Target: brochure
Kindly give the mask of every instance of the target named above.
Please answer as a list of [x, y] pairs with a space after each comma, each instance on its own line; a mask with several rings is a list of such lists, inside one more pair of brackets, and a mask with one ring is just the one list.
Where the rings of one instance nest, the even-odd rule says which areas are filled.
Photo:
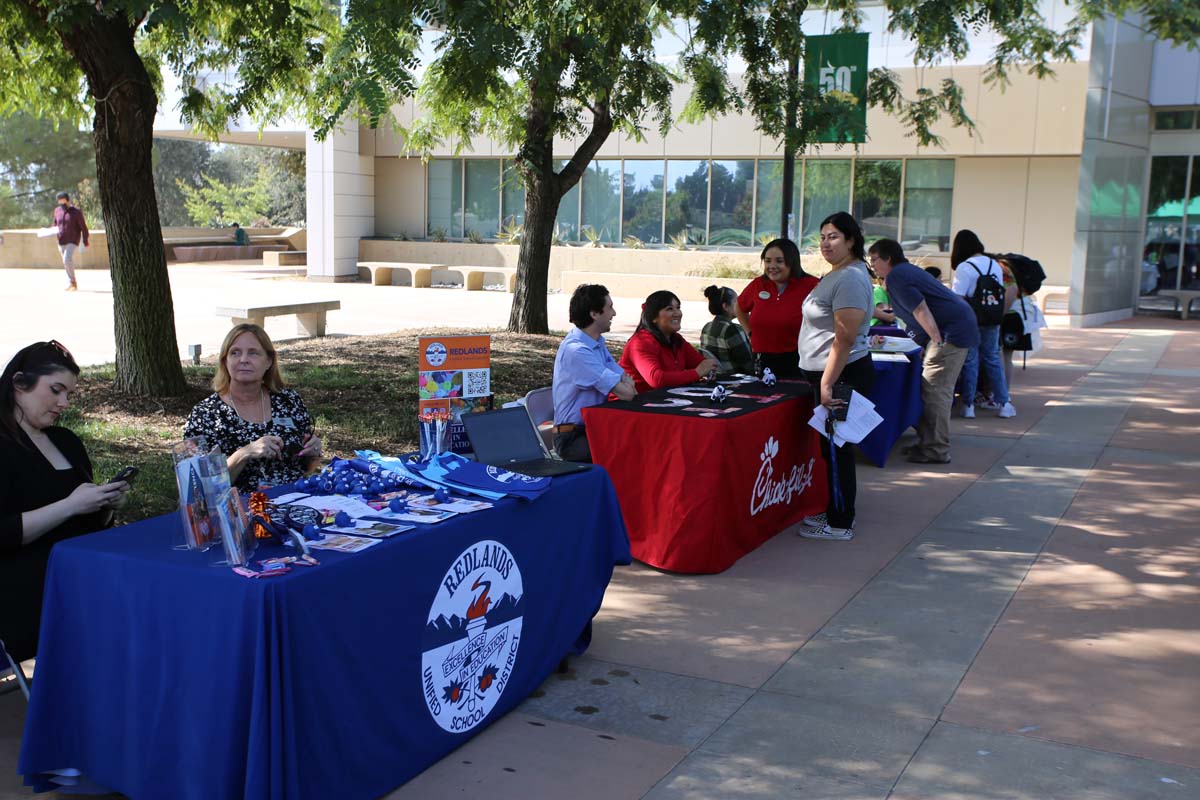
[[411, 497], [407, 501], [409, 507], [417, 506], [422, 508], [459, 513], [471, 513], [492, 508], [494, 504], [490, 502], [460, 498], [454, 498], [446, 502], [438, 502], [433, 495]]
[[368, 537], [335, 534], [326, 536], [323, 540], [309, 542], [308, 546], [312, 549], [327, 550], [346, 553], [356, 553], [378, 544], [382, 540]]
[[387, 538], [414, 529], [414, 525], [403, 525], [380, 521], [366, 520], [360, 520], [354, 527], [333, 527], [322, 529], [323, 534], [343, 534], [357, 536], [364, 536], [379, 539]]

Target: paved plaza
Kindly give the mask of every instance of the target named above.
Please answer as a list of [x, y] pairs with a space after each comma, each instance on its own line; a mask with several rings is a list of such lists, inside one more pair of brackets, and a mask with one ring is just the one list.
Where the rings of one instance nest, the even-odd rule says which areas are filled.
[[[509, 714], [390, 796], [398, 800], [461, 797], [613, 799], [1014, 800], [1195, 800], [1200, 797], [1200, 354], [1199, 322], [1138, 316], [1100, 329], [1047, 331], [1047, 345], [1014, 380], [1015, 419], [953, 419], [953, 464], [918, 467], [894, 453], [886, 469], [860, 465], [858, 536], [849, 543], [810, 541], [787, 529], [719, 576], [671, 576], [643, 566], [618, 567], [595, 625], [591, 649]], [[288, 297], [341, 298], [344, 307], [328, 321], [334, 333], [366, 333], [429, 325], [502, 325], [510, 295], [278, 281], [229, 268], [171, 267], [181, 342], [200, 341], [212, 353], [228, 323], [208, 317], [223, 295], [263, 286]], [[6, 352], [33, 338], [59, 337], [89, 362], [111, 359], [111, 312], [106, 273], [84, 272], [79, 295], [63, 297], [58, 273], [7, 270], [0, 281], [23, 292], [0, 345]], [[19, 694], [0, 697], [0, 799], [29, 796], [15, 772], [25, 705]], [[619, 331], [633, 328], [637, 301], [617, 300]], [[684, 309], [690, 339], [706, 318], [698, 303]], [[566, 329], [565, 297], [550, 302], [552, 327]], [[568, 524], [547, 536], [571, 536]]]
[[[342, 308], [328, 313], [328, 333], [335, 335], [380, 334], [408, 328], [459, 327], [504, 328], [507, 324], [513, 296], [505, 291], [468, 291], [453, 288], [429, 289], [350, 283], [308, 282], [296, 274], [305, 268], [267, 268], [255, 260], [201, 264], [173, 264], [169, 266], [180, 356], [186, 359], [188, 344], [201, 344], [205, 355], [216, 354], [229, 327], [229, 320], [215, 315], [218, 306], [243, 304], [276, 305], [296, 301], [339, 300]], [[57, 269], [0, 269], [0, 291], [5, 307], [5, 322], [0, 328], [0, 355], [5, 359], [31, 341], [56, 338], [68, 346], [83, 366], [114, 361], [112, 281], [107, 270], [83, 270], [78, 273], [79, 292], [64, 293], [65, 274]], [[637, 325], [642, 299], [617, 299], [613, 336], [627, 338]], [[705, 299], [684, 297], [684, 335], [695, 342], [709, 317]], [[552, 294], [547, 298], [550, 329], [565, 332], [569, 327], [567, 295]], [[297, 336], [296, 319], [290, 316], [267, 318], [265, 329], [275, 341]]]

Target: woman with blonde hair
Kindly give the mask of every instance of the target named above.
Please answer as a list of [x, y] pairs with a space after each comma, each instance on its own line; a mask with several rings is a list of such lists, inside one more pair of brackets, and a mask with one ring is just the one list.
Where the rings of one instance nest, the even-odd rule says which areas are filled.
[[298, 393], [285, 387], [274, 346], [266, 332], [258, 325], [243, 323], [233, 327], [222, 344], [217, 370], [212, 383], [214, 392], [194, 407], [184, 427], [184, 437], [205, 436], [209, 447], [217, 447], [227, 458], [231, 481], [242, 491], [252, 491], [259, 487], [287, 484], [299, 479], [321, 458], [321, 441], [313, 432], [312, 418]]

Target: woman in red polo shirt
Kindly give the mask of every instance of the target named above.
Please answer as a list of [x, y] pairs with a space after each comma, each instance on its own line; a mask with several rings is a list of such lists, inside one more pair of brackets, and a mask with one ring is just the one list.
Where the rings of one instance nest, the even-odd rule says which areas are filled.
[[643, 305], [641, 317], [637, 330], [627, 343], [618, 362], [625, 372], [631, 374], [638, 393], [654, 389], [676, 387], [696, 382], [718, 366], [715, 360], [703, 356], [679, 334], [682, 316], [679, 298], [670, 291], [660, 290], [651, 294]]
[[802, 322], [802, 307], [805, 299], [818, 282], [818, 278], [808, 275], [802, 268], [799, 250], [793, 241], [781, 238], [769, 242], [762, 251], [763, 275], [751, 281], [738, 297], [737, 310], [738, 321], [750, 333], [751, 343], [759, 368], [770, 368], [778, 378], [800, 377], [797, 348], [798, 335]]

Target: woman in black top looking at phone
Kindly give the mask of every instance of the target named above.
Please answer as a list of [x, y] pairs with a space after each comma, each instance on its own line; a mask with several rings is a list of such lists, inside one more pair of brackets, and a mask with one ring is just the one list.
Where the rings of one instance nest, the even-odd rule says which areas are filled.
[[18, 352], [0, 375], [0, 602], [6, 608], [0, 634], [11, 657], [20, 661], [36, 655], [44, 579], [51, 548], [58, 541], [102, 529], [110, 524], [113, 510], [121, 505], [130, 486], [124, 481], [95, 485], [91, 461], [79, 437], [57, 423], [76, 388], [79, 368], [68, 350], [56, 341], [34, 343]]

